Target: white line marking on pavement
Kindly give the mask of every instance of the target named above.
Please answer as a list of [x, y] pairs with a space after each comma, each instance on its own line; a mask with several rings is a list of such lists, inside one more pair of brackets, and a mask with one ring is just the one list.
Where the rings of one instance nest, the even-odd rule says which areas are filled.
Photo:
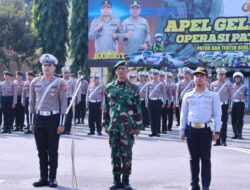
[[225, 149], [229, 149], [241, 152], [248, 154], [250, 154], [250, 150], [241, 148], [231, 147], [224, 147]]
[[0, 183], [2, 183], [6, 181], [7, 180], [0, 180]]

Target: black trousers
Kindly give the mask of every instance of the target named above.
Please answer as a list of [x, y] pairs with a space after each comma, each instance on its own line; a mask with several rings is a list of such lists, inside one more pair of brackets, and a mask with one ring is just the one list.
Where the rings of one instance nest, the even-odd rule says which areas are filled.
[[187, 144], [190, 155], [190, 159], [191, 179], [191, 186], [196, 187], [198, 186], [199, 181], [200, 163], [200, 159], [201, 161], [201, 174], [202, 186], [204, 187], [208, 187], [210, 186], [211, 178], [211, 149], [212, 135], [212, 131], [208, 128], [197, 129], [187, 126], [186, 134], [187, 138]]
[[169, 108], [169, 104], [167, 101], [166, 107], [167, 119], [168, 123], [167, 126], [168, 130], [172, 130], [173, 120], [173, 103], [170, 103], [170, 107]]
[[25, 99], [25, 104], [24, 108], [26, 116], [26, 121], [28, 129], [29, 130], [30, 129], [29, 116], [29, 108], [28, 110], [29, 106], [29, 99], [27, 96]]
[[235, 135], [235, 136], [242, 135], [242, 131], [244, 122], [243, 120], [244, 116], [245, 103], [243, 102], [234, 102], [233, 104], [231, 116], [233, 131]]
[[[71, 131], [72, 123], [73, 115], [72, 106], [68, 113], [66, 117], [65, 126], [65, 132], [70, 132]], [[69, 106], [70, 103], [72, 98], [70, 97], [68, 98], [67, 99], [67, 105]]]
[[78, 122], [80, 122], [84, 123], [84, 119], [86, 114], [86, 94], [81, 94], [81, 101], [77, 106], [76, 116], [78, 120]]
[[227, 134], [227, 130], [228, 114], [228, 109], [229, 105], [227, 104], [225, 104], [221, 106], [222, 112], [222, 118], [221, 116], [222, 125], [220, 133], [220, 139], [216, 141], [216, 143], [220, 143], [220, 142], [224, 143], [226, 142]]
[[146, 104], [145, 100], [142, 100], [141, 103], [142, 116], [143, 126], [145, 127], [149, 126], [150, 122], [149, 121], [149, 112], [147, 106], [146, 108]]
[[155, 133], [160, 133], [161, 117], [161, 111], [162, 101], [160, 100], [149, 100], [148, 104], [150, 117], [151, 127], [151, 129], [152, 133], [157, 134]]
[[17, 96], [17, 103], [15, 109], [15, 118], [16, 128], [22, 129], [24, 125], [24, 115], [25, 117], [24, 107], [21, 103], [21, 96]]
[[101, 102], [99, 102], [93, 103], [89, 102], [89, 115], [88, 119], [90, 131], [92, 133], [96, 132], [95, 131], [95, 127], [97, 131], [97, 132], [101, 132], [102, 128], [101, 126], [102, 114], [102, 110], [100, 109], [101, 105]]
[[2, 110], [4, 119], [4, 130], [7, 131], [11, 131], [12, 126], [13, 126], [14, 110], [12, 107], [13, 103], [13, 96], [2, 96], [1, 99]]
[[182, 102], [182, 100], [180, 100], [179, 103], [179, 107], [177, 107], [175, 108], [175, 112], [177, 123], [178, 124], [180, 124], [180, 113]]
[[48, 168], [49, 170], [49, 179], [56, 179], [57, 170], [58, 164], [58, 154], [59, 140], [59, 136], [57, 133], [57, 127], [59, 126], [59, 122], [60, 118], [59, 114], [54, 115], [50, 116], [45, 116], [35, 115], [34, 121], [35, 123], [35, 130], [34, 132], [36, 144], [37, 147], [40, 166], [40, 176], [42, 180], [47, 180], [48, 178]]
[[[166, 132], [167, 130], [167, 107], [165, 106], [165, 107], [161, 109], [161, 120], [162, 132]], [[167, 103], [165, 103], [166, 106]]]

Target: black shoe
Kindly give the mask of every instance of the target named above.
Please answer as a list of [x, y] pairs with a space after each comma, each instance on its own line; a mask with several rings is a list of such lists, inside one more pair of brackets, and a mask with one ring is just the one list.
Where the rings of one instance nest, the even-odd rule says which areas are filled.
[[7, 133], [7, 130], [4, 130], [0, 133], [4, 134], [2, 133]]
[[188, 189], [191, 190], [200, 190], [200, 186], [192, 186]]
[[213, 144], [213, 146], [221, 146], [223, 144], [219, 143], [215, 142], [217, 143]]
[[157, 135], [154, 133], [148, 135], [149, 137], [153, 137]]
[[129, 183], [129, 176], [127, 175], [123, 175], [122, 182], [124, 187], [122, 188], [125, 190], [133, 190], [133, 189]]
[[166, 131], [162, 131], [162, 134], [167, 134], [167, 132]]
[[114, 177], [114, 181], [112, 186], [109, 187], [110, 190], [114, 190], [123, 189], [124, 186], [123, 185], [121, 182], [120, 175], [115, 175]]
[[49, 184], [50, 183], [46, 180], [41, 180], [41, 179], [38, 181], [33, 183], [34, 188], [35, 187], [39, 187], [48, 186]]
[[243, 138], [241, 134], [239, 136], [238, 134], [238, 139], [241, 139], [242, 141]]
[[210, 188], [208, 187], [203, 187], [202, 190], [210, 190]]
[[86, 135], [95, 135], [95, 133], [91, 132], [90, 132]]
[[158, 133], [154, 136], [159, 137], [160, 137], [160, 134]]
[[227, 143], [226, 142], [222, 142], [222, 146], [227, 146]]
[[231, 138], [233, 139], [237, 139], [238, 137], [238, 135], [235, 135]]
[[16, 128], [12, 131], [19, 131], [19, 128]]
[[180, 126], [179, 122], [178, 124], [177, 122], [176, 126]]
[[57, 181], [54, 179], [50, 179], [49, 182], [49, 187], [50, 187], [54, 188], [58, 186]]
[[19, 128], [21, 129], [18, 131], [23, 132], [23, 128]]
[[172, 131], [172, 129], [168, 129], [168, 131]]
[[102, 133], [100, 132], [98, 132], [98, 136], [102, 136]]
[[28, 130], [25, 132], [23, 133], [25, 134], [32, 134], [32, 131]]
[[10, 134], [13, 132], [10, 130], [7, 131], [9, 135]]

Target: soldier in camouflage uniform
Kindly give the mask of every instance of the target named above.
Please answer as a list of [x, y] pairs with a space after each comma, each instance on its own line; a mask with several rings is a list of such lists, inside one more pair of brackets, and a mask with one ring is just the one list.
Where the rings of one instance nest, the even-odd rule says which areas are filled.
[[[113, 169], [114, 180], [114, 184], [109, 188], [112, 190], [123, 188], [126, 190], [133, 190], [129, 183], [129, 175], [131, 174], [132, 156], [132, 149], [134, 142], [134, 135], [139, 135], [141, 129], [143, 129], [141, 113], [140, 98], [138, 88], [127, 80], [128, 69], [125, 61], [119, 61], [114, 67], [117, 76], [117, 80], [108, 84], [105, 95], [104, 117], [104, 121], [103, 125], [105, 129], [105, 132], [109, 134], [109, 139], [111, 150], [111, 154]], [[120, 178], [122, 174], [122, 183]]]

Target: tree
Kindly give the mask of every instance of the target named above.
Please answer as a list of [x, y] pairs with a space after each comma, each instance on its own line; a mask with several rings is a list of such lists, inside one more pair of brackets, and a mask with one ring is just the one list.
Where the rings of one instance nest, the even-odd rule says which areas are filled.
[[59, 62], [59, 67], [56, 68], [58, 72], [64, 66], [66, 59], [67, 55], [68, 33], [68, 0], [50, 0], [52, 1], [44, 0], [33, 0], [32, 10], [33, 14], [33, 27], [38, 36], [41, 43], [41, 47], [42, 53], [50, 53], [56, 56]]
[[30, 21], [31, 19], [31, 11], [27, 6], [24, 0], [11, 0], [13, 1], [0, 0], [0, 64], [9, 70], [10, 70], [11, 63], [17, 63], [18, 70], [21, 70], [24, 65], [29, 68], [33, 65], [32, 61], [34, 56], [37, 43], [37, 37], [32, 33]]
[[70, 37], [71, 41], [70, 45], [71, 49], [71, 56], [73, 59], [73, 63], [71, 67], [72, 72], [76, 72], [79, 70], [83, 70], [85, 73], [85, 75], [89, 75], [89, 70], [87, 66], [87, 59], [88, 49], [87, 45], [88, 41], [88, 1], [78, 0], [72, 0], [72, 14], [70, 30]]

